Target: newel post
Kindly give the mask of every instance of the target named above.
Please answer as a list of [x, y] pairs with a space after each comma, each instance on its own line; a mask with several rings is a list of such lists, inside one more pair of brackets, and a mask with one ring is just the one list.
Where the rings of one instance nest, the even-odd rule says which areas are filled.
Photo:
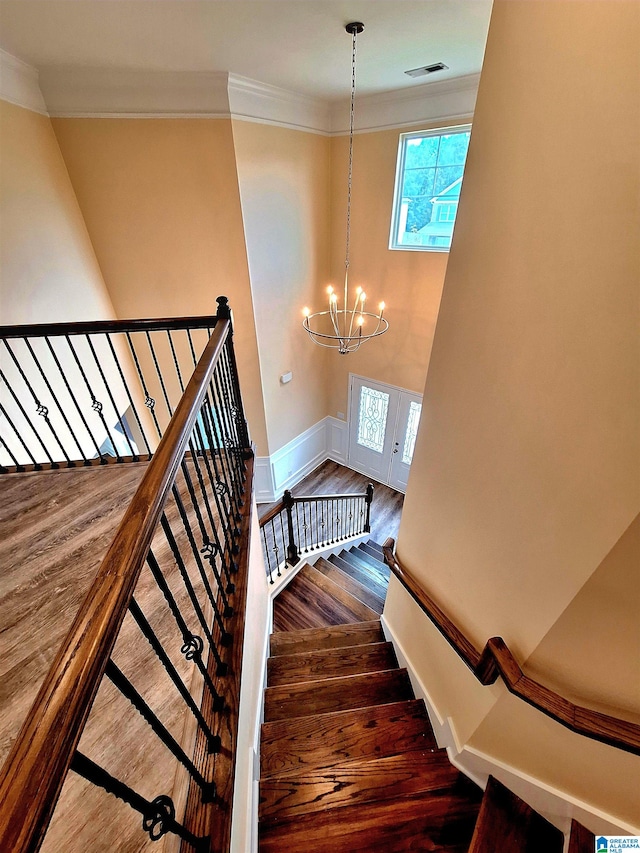
[[289, 490], [285, 490], [283, 497], [283, 502], [286, 510], [288, 533], [287, 558], [287, 563], [292, 566], [296, 565], [299, 562], [300, 558], [294, 536], [292, 508], [294, 504], [294, 500]]
[[364, 528], [364, 532], [369, 533], [370, 531], [370, 522], [371, 506], [373, 498], [374, 487], [372, 483], [369, 483], [366, 490], [365, 505], [366, 503], [366, 515]]

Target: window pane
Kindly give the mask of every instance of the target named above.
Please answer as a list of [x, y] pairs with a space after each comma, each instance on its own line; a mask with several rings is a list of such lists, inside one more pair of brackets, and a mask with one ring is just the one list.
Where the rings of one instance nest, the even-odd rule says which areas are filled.
[[438, 166], [454, 165], [463, 166], [465, 161], [470, 137], [470, 133], [460, 133], [458, 134], [451, 134], [442, 136], [440, 144], [438, 162]]
[[411, 400], [409, 411], [408, 421], [403, 450], [402, 462], [410, 466], [412, 460], [421, 412], [422, 404]]
[[405, 156], [405, 170], [417, 167], [427, 167], [436, 165], [437, 161], [440, 137], [436, 136], [429, 137], [407, 138]]
[[360, 394], [359, 417], [357, 443], [379, 453], [383, 453], [389, 398], [389, 394], [362, 385]]
[[429, 133], [422, 137], [411, 135], [404, 137], [402, 145], [402, 172], [398, 177], [399, 185], [396, 189], [396, 206], [393, 217], [391, 248], [418, 248], [446, 250], [450, 247], [458, 207], [465, 160], [471, 132], [466, 128], [457, 132]]

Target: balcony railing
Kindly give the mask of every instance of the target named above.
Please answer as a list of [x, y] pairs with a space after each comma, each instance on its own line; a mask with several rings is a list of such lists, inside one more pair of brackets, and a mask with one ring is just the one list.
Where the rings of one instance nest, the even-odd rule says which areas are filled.
[[279, 578], [286, 567], [296, 565], [299, 561], [317, 551], [337, 544], [370, 531], [371, 506], [374, 492], [373, 484], [369, 484], [365, 493], [332, 495], [293, 496], [287, 489], [282, 499], [260, 518], [263, 548], [270, 583], [274, 584], [274, 571]]
[[[238, 382], [227, 299], [220, 297], [218, 315], [193, 326], [207, 331], [207, 340], [190, 380], [176, 362], [174, 376], [185, 389], [175, 407], [167, 391], [165, 403], [169, 421], [158, 429], [159, 443], [91, 586], [23, 724], [0, 776], [0, 849], [20, 853], [39, 850], [69, 770], [128, 803], [141, 817], [142, 826], [153, 840], [172, 832], [197, 851], [228, 850], [243, 642], [253, 464]], [[179, 811], [166, 790], [145, 797], [127, 778], [117, 777], [96, 756], [79, 751], [79, 742], [102, 681], [108, 681], [131, 707], [132, 720], [141, 725], [144, 737], [160, 742], [187, 779], [186, 803]], [[196, 728], [192, 749], [187, 749], [161, 720], [161, 711], [127, 670], [129, 655], [122, 659], [113, 652], [125, 618], [136, 628], [127, 635], [161, 665], [169, 692], [176, 696]], [[152, 588], [164, 612], [152, 618], [136, 595], [143, 578], [145, 589]], [[28, 342], [27, 353], [36, 352], [35, 330], [3, 330], [5, 340]], [[66, 450], [64, 464], [94, 463], [87, 455]], [[95, 393], [95, 386], [79, 382], [85, 401]], [[34, 388], [18, 360], [17, 374], [25, 377], [24, 388]], [[186, 320], [177, 322], [190, 341], [192, 331]], [[126, 340], [135, 332], [117, 323]], [[45, 343], [60, 331], [47, 328]], [[169, 336], [175, 331], [166, 320], [161, 322]], [[118, 742], [108, 743], [107, 751], [118, 750]], [[56, 396], [62, 419], [65, 404]], [[80, 396], [69, 390], [81, 410]], [[60, 439], [58, 448], [71, 448]], [[168, 385], [159, 375], [160, 387]]]

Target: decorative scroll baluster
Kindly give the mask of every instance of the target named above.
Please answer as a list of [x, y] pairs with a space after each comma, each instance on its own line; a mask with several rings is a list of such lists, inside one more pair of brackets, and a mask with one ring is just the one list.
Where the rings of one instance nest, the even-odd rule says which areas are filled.
[[150, 459], [152, 452], [149, 442], [131, 393], [128, 382], [126, 380], [120, 361], [118, 357], [110, 334], [105, 334], [110, 350], [124, 388], [126, 392], [129, 403], [129, 407], [135, 418], [141, 436], [145, 444], [146, 450]]
[[210, 839], [205, 837], [197, 837], [175, 819], [175, 808], [171, 798], [162, 794], [151, 801], [147, 800], [120, 780], [114, 777], [94, 762], [76, 750], [71, 763], [71, 769], [86, 780], [125, 802], [143, 816], [143, 829], [148, 833], [151, 840], [156, 841], [169, 832], [177, 835], [193, 847], [197, 853], [207, 853], [210, 849]]
[[181, 678], [134, 597], [132, 597], [129, 607], [129, 611], [144, 635], [186, 704], [189, 708], [207, 737], [209, 753], [220, 751], [220, 737], [211, 731], [189, 691]]
[[204, 646], [202, 639], [190, 631], [182, 614], [153, 554], [150, 552], [147, 558], [147, 563], [156, 582], [172, 614], [182, 636], [183, 644], [180, 650], [187, 660], [193, 660], [214, 700], [214, 711], [222, 710], [224, 703], [223, 697], [219, 694], [208, 673], [202, 657]]
[[129, 346], [130, 352], [135, 365], [145, 398], [144, 402], [145, 406], [150, 412], [159, 438], [162, 438], [162, 431], [160, 427], [155, 409], [156, 403], [155, 399], [150, 396], [147, 384], [142, 370], [140, 366], [139, 359], [129, 332], [124, 333]]

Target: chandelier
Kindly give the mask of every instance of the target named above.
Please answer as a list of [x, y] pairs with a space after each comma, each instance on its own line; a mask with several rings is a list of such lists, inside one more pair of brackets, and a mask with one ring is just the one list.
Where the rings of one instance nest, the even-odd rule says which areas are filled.
[[345, 29], [352, 37], [351, 93], [350, 116], [346, 236], [344, 291], [342, 307], [332, 285], [328, 286], [328, 310], [313, 312], [308, 308], [303, 309], [304, 318], [303, 327], [315, 343], [321, 346], [337, 349], [341, 355], [358, 350], [364, 342], [384, 334], [390, 325], [383, 315], [385, 303], [380, 301], [377, 313], [365, 310], [367, 295], [359, 285], [350, 299], [348, 289], [348, 279], [350, 259], [350, 243], [354, 118], [356, 75], [356, 36], [363, 31], [364, 25], [360, 22], [354, 22], [347, 25]]

